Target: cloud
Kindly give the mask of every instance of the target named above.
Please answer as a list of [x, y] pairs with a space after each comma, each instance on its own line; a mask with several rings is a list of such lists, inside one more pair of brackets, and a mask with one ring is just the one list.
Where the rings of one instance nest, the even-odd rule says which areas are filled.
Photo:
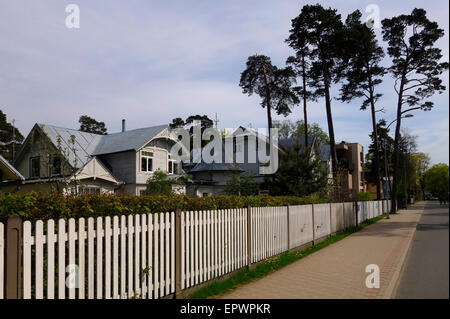
[[[254, 0], [246, 1], [149, 1], [143, 0], [117, 1], [107, 0], [47, 1], [0, 1], [0, 107], [10, 119], [14, 118], [22, 133], [26, 134], [36, 122], [77, 128], [80, 114], [87, 114], [105, 122], [111, 132], [119, 131], [122, 117], [127, 119], [129, 129], [170, 122], [173, 117], [185, 117], [192, 114], [205, 114], [212, 118], [218, 113], [220, 128], [230, 128], [251, 123], [254, 128], [267, 126], [266, 110], [260, 107], [260, 99], [242, 94], [238, 82], [248, 56], [257, 53], [269, 55], [275, 64], [282, 66], [292, 51], [284, 42], [289, 33], [291, 21], [299, 12], [303, 4], [316, 2]], [[419, 137], [419, 150], [429, 152], [433, 160], [448, 162], [448, 89], [443, 95], [433, 97], [436, 109], [426, 113], [420, 112], [402, 124]], [[332, 104], [336, 141], [360, 142], [367, 149], [371, 129], [370, 112], [359, 110], [359, 100], [346, 104], [333, 100]], [[440, 1], [426, 4], [427, 14], [445, 30], [446, 36], [438, 42], [448, 60], [448, 2]], [[386, 113], [376, 113], [389, 121], [395, 118], [395, 97], [392, 87], [392, 79], [386, 77], [378, 89], [384, 95], [380, 102]], [[402, 4], [387, 0], [378, 2], [382, 18], [410, 11], [415, 7], [422, 7], [423, 3], [417, 0]], [[81, 29], [70, 30], [65, 27], [65, 6], [70, 3], [79, 4], [81, 11]], [[345, 1], [329, 1], [322, 4], [336, 8], [344, 17], [353, 10], [360, 9], [365, 15], [365, 8], [359, 0]], [[318, 123], [327, 131], [324, 100], [308, 105], [310, 121]], [[296, 108], [288, 118], [295, 120], [303, 117], [300, 108]], [[443, 77], [448, 87], [448, 73]], [[338, 94], [335, 86], [332, 95]]]

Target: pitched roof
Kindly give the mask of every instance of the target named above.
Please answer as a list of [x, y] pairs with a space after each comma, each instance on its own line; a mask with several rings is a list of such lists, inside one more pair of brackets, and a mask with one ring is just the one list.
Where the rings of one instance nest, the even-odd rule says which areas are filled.
[[[58, 147], [58, 139], [60, 138], [61, 147], [67, 155], [67, 159], [72, 167], [80, 167], [86, 164], [104, 136], [97, 134], [82, 132], [77, 130], [59, 127], [43, 124], [38, 124], [39, 128], [46, 133], [55, 147]], [[74, 136], [74, 143], [71, 142], [71, 136]]]
[[[301, 146], [300, 152], [303, 152], [305, 148], [306, 143], [305, 142], [305, 136], [302, 136], [298, 137], [294, 137], [279, 139], [278, 144], [280, 148], [285, 149], [290, 148], [297, 144], [300, 144]], [[315, 145], [317, 139], [316, 136], [308, 136], [308, 145], [313, 146]]]
[[25, 178], [8, 162], [4, 157], [0, 155], [0, 169], [3, 173], [3, 178], [6, 180], [25, 180]]
[[159, 126], [154, 126], [142, 128], [134, 130], [111, 134], [103, 135], [100, 141], [92, 155], [98, 155], [114, 153], [133, 150], [137, 151], [138, 150], [147, 143], [159, 133], [165, 129], [169, 127], [169, 125], [157, 125]]
[[[90, 160], [92, 156], [125, 151], [132, 150], [136, 151], [142, 147], [158, 134], [168, 127], [168, 125], [161, 125], [105, 135], [83, 132], [73, 129], [65, 128], [44, 124], [36, 124], [33, 129], [39, 129], [47, 135], [56, 149], [60, 143], [62, 149], [66, 154], [67, 159], [70, 165], [75, 168], [79, 168], [83, 166]], [[21, 153], [26, 143], [25, 141], [19, 153]], [[70, 141], [72, 136], [74, 136], [74, 142]]]
[[213, 171], [242, 171], [244, 170], [237, 165], [238, 164], [232, 163], [209, 163], [201, 162], [196, 165], [193, 169], [188, 172], [190, 173], [194, 172]]

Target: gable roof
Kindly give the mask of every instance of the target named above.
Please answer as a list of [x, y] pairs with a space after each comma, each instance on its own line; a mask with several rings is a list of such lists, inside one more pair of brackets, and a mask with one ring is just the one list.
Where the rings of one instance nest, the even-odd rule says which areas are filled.
[[[58, 139], [63, 150], [70, 165], [75, 168], [81, 168], [90, 160], [92, 156], [131, 150], [138, 150], [142, 147], [158, 134], [168, 127], [168, 125], [162, 125], [138, 129], [105, 135], [83, 132], [73, 129], [65, 128], [44, 124], [36, 124], [27, 137], [18, 153], [16, 160], [19, 158], [29, 140], [32, 132], [37, 130], [46, 134], [55, 148], [58, 149]], [[70, 142], [73, 135], [75, 138], [74, 143]]]
[[3, 173], [3, 176], [4, 180], [25, 180], [25, 178], [8, 162], [4, 157], [0, 155], [0, 169]]
[[[305, 136], [302, 136], [298, 137], [293, 137], [280, 139], [278, 142], [279, 147], [283, 149], [287, 149], [292, 147], [297, 144], [300, 144], [301, 146], [300, 152], [303, 153], [306, 145], [305, 141]], [[317, 140], [316, 136], [308, 136], [308, 145], [314, 147], [316, 144], [316, 140]]]
[[98, 155], [121, 152], [126, 151], [133, 150], [137, 151], [144, 146], [153, 138], [165, 129], [169, 127], [168, 125], [160, 125], [156, 126], [138, 129], [106, 135], [102, 136], [101, 140], [92, 155]]
[[[60, 137], [61, 148], [66, 152], [68, 161], [71, 166], [76, 168], [84, 166], [89, 160], [94, 151], [97, 147], [104, 136], [102, 135], [84, 132], [72, 129], [64, 128], [43, 124], [38, 124], [39, 128], [49, 137], [53, 145], [58, 149], [58, 138]], [[74, 143], [71, 142], [71, 137], [74, 136]]]
[[113, 183], [117, 185], [120, 183], [102, 163], [95, 155], [82, 167], [73, 175], [72, 179], [76, 180], [91, 179], [101, 179]]

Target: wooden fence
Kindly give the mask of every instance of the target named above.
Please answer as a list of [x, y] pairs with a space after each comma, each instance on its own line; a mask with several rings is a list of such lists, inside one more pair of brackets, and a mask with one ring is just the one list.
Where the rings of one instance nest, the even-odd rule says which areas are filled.
[[[355, 202], [276, 207], [255, 207], [209, 211], [172, 212], [137, 215], [59, 220], [36, 221], [33, 225], [30, 221], [21, 222], [23, 229], [18, 232], [9, 229], [9, 225], [0, 223], [0, 298], [49, 299], [84, 299], [159, 298], [176, 295], [184, 290], [300, 246], [311, 243], [385, 213], [390, 207], [390, 202], [386, 201]], [[11, 243], [5, 248], [5, 237], [10, 238]], [[7, 258], [19, 260], [8, 264]], [[13, 244], [15, 236], [18, 244]]]

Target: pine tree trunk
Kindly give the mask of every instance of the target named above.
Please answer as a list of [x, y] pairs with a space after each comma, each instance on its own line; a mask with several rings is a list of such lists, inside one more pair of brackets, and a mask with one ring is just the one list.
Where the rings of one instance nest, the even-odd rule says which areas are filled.
[[308, 130], [307, 111], [307, 102], [306, 83], [306, 69], [305, 58], [303, 54], [302, 57], [302, 70], [303, 90], [303, 106], [304, 120], [305, 130], [304, 128], [305, 142], [306, 148], [308, 148]]
[[266, 69], [263, 61], [261, 59], [261, 65], [263, 72], [264, 79], [266, 88], [266, 101], [267, 105], [266, 106], [267, 110], [268, 126], [269, 134], [269, 138], [270, 140], [271, 133], [270, 131], [272, 127], [271, 109], [270, 96], [270, 92], [269, 85], [266, 72]]
[[337, 177], [336, 176], [337, 170], [337, 156], [335, 147], [335, 143], [333, 123], [331, 111], [330, 91], [330, 85], [328, 75], [328, 71], [324, 63], [323, 68], [323, 72], [325, 91], [325, 96], [326, 108], [328, 127], [330, 142], [330, 148], [332, 160], [332, 168], [333, 178]]
[[380, 183], [381, 185], [380, 169], [380, 165], [379, 146], [376, 119], [375, 105], [373, 91], [373, 86], [371, 77], [369, 75], [369, 90], [370, 96], [371, 110], [373, 130], [375, 149], [375, 162], [376, 178], [376, 182], [377, 200], [381, 200], [381, 190]]
[[397, 208], [397, 200], [398, 180], [399, 158], [399, 149], [400, 129], [401, 125], [402, 105], [403, 93], [405, 77], [406, 70], [402, 76], [399, 92], [398, 98], [397, 113], [397, 119], [395, 135], [394, 148], [394, 167], [393, 180], [392, 197], [391, 195], [392, 201], [392, 212], [395, 212]]

